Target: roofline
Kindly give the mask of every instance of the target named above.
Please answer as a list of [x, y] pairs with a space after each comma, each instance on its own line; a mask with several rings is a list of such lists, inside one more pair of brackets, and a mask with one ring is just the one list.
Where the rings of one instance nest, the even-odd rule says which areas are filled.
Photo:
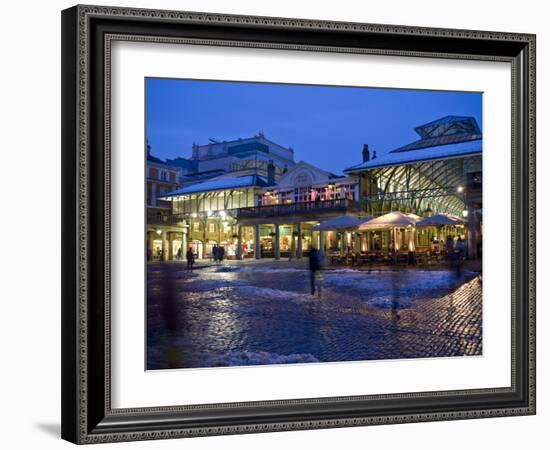
[[454, 118], [461, 119], [473, 119], [475, 122], [475, 117], [473, 116], [467, 116], [451, 114], [448, 114], [444, 116], [426, 123], [419, 125], [413, 129], [416, 129], [414, 130], [425, 127], [452, 117]]
[[421, 162], [429, 161], [431, 160], [436, 161], [450, 159], [456, 159], [471, 156], [477, 156], [482, 154], [482, 150], [466, 153], [440, 157], [434, 158], [427, 157], [409, 161], [403, 162], [405, 161], [391, 163], [381, 164], [373, 167], [353, 169], [355, 166], [349, 167], [351, 168], [344, 169], [344, 173], [354, 173], [366, 171], [386, 167], [390, 167], [404, 165], [408, 165]]
[[[204, 193], [209, 192], [213, 192], [238, 189], [243, 188], [241, 189], [257, 188], [262, 189], [268, 186], [262, 186], [255, 184], [244, 186], [229, 186], [217, 188], [213, 188], [191, 192], [185, 193], [175, 193], [176, 191], [165, 193], [157, 198], [167, 198], [188, 195]], [[198, 185], [212, 181], [217, 181], [215, 180], [208, 180], [206, 181], [190, 185], [186, 187], [195, 186], [193, 185]], [[247, 175], [253, 177], [257, 178], [257, 175]], [[180, 189], [187, 189], [184, 187]]]
[[482, 134], [474, 134], [469, 136], [471, 138], [460, 141], [447, 143], [443, 144], [439, 143], [411, 148], [406, 150], [402, 150], [407, 147], [415, 145], [423, 142], [429, 139], [436, 139], [438, 138], [422, 138], [405, 145], [399, 147], [388, 152], [388, 154], [397, 153], [403, 153], [411, 151], [416, 151], [426, 149], [430, 149], [436, 147], [448, 145], [454, 145], [469, 142], [482, 141]]
[[216, 145], [236, 143], [242, 141], [257, 139], [263, 139], [279, 147], [291, 152], [292, 153], [294, 153], [294, 149], [290, 147], [285, 147], [280, 144], [273, 141], [261, 135], [256, 135], [248, 137], [240, 138], [239, 138], [231, 140], [214, 143], [204, 144], [197, 144], [198, 147], [207, 147], [210, 145]]

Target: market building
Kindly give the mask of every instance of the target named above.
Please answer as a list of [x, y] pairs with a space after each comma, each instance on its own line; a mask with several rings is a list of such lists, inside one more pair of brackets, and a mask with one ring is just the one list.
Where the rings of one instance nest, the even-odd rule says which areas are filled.
[[[271, 257], [278, 259], [282, 257], [293, 257], [300, 258], [308, 254], [311, 248], [328, 248], [337, 245], [338, 236], [332, 232], [326, 233], [313, 230], [318, 223], [348, 213], [359, 214], [359, 194], [357, 180], [352, 177], [336, 175], [318, 168], [302, 160], [278, 179], [276, 183], [270, 183], [260, 191], [255, 206], [237, 209], [234, 214], [242, 236], [238, 236], [238, 245], [242, 245], [244, 235], [244, 249], [258, 258]], [[253, 239], [249, 239], [253, 232]]]
[[[214, 245], [224, 246], [228, 258], [295, 257], [300, 258], [308, 253], [312, 245], [321, 246], [321, 233], [313, 231], [313, 227], [321, 220], [329, 219], [349, 211], [358, 212], [358, 185], [354, 179], [344, 175], [338, 176], [320, 169], [306, 162], [295, 163], [293, 150], [279, 145], [267, 139], [261, 133], [255, 137], [227, 142], [212, 142], [206, 145], [194, 145], [191, 160], [196, 164], [196, 172], [179, 173], [180, 187], [162, 196], [173, 205], [168, 221], [186, 228], [186, 246], [191, 246], [199, 259], [210, 257]], [[326, 246], [332, 245], [336, 237], [328, 232]], [[177, 163], [181, 166], [183, 161], [171, 160], [171, 164]]]
[[[207, 145], [193, 145], [191, 159], [178, 158], [164, 163], [176, 171], [178, 187], [161, 195], [161, 199], [172, 205], [163, 221], [177, 233], [168, 246], [173, 249], [175, 236], [181, 236], [181, 247], [191, 247], [199, 259], [210, 257], [214, 245], [223, 246], [227, 258], [302, 258], [314, 247], [328, 253], [332, 250], [366, 252], [378, 248], [412, 249], [432, 248], [435, 241], [445, 239], [448, 229], [428, 228], [415, 231], [414, 225], [390, 231], [331, 230], [318, 225], [347, 217], [368, 219], [396, 211], [418, 219], [440, 213], [464, 218], [467, 226], [457, 225], [452, 230], [468, 241], [468, 258], [477, 258], [481, 250], [482, 198], [482, 135], [478, 125], [473, 117], [448, 116], [414, 128], [420, 139], [378, 157], [365, 145], [362, 152], [362, 162], [346, 169], [341, 175], [328, 172], [304, 161], [295, 162], [293, 148], [286, 148], [269, 140], [261, 133], [250, 138], [219, 142], [213, 140]], [[166, 259], [177, 258], [173, 250]]]
[[[474, 117], [447, 116], [414, 128], [420, 139], [391, 151], [377, 158], [371, 156], [369, 149], [365, 145], [362, 163], [345, 169], [345, 173], [358, 178], [360, 185], [361, 209], [371, 216], [378, 216], [393, 211], [397, 211], [422, 216], [429, 216], [440, 213], [463, 217], [467, 220], [467, 227], [461, 232], [468, 242], [468, 257], [472, 259], [480, 256], [482, 232], [482, 133]], [[441, 240], [433, 230], [421, 230], [416, 236], [416, 247], [429, 247], [435, 238]], [[389, 233], [378, 233], [379, 245], [386, 248], [391, 238]], [[404, 232], [399, 232], [397, 247], [407, 247], [408, 238]]]
[[[263, 188], [269, 185], [274, 185], [280, 177], [295, 165], [293, 149], [284, 147], [266, 138], [262, 132], [255, 136], [249, 138], [218, 142], [212, 139], [210, 143], [205, 145], [193, 144], [191, 157], [168, 160], [166, 163], [177, 170], [178, 187], [162, 197], [171, 204], [170, 215], [164, 219], [176, 226], [181, 227], [185, 233], [185, 248], [191, 246], [199, 259], [210, 257], [213, 245], [222, 245], [226, 250], [226, 256], [233, 258], [242, 257], [242, 248], [238, 250], [236, 241], [239, 234], [235, 213], [237, 209], [255, 206]], [[250, 253], [245, 246], [246, 256]]]

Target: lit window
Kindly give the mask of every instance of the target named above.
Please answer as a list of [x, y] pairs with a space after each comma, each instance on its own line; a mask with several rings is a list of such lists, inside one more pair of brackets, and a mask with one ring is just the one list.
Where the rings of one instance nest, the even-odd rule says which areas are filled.
[[215, 225], [214, 223], [210, 223], [209, 226], [209, 231], [210, 233], [214, 233], [215, 231]]
[[193, 225], [193, 231], [197, 232], [200, 231], [200, 223], [198, 222], [194, 222]]

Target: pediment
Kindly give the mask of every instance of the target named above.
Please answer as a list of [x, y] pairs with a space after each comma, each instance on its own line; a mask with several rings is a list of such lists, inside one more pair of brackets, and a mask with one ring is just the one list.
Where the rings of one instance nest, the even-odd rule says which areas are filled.
[[303, 161], [300, 161], [294, 166], [278, 180], [277, 184], [279, 187], [290, 186], [296, 187], [309, 186], [320, 183], [329, 182], [331, 175], [330, 173]]

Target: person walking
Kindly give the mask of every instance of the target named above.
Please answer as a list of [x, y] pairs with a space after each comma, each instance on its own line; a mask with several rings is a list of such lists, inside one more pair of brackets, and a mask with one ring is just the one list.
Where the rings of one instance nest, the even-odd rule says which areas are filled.
[[216, 265], [217, 263], [218, 265], [219, 252], [217, 244], [214, 244], [212, 248], [212, 258]]
[[191, 247], [190, 246], [186, 254], [187, 264], [187, 269], [188, 271], [192, 271], [193, 270], [194, 258], [193, 248]]
[[221, 263], [224, 257], [225, 253], [225, 248], [223, 246], [219, 246], [218, 249], [217, 253], [218, 255], [218, 260], [221, 265]]
[[315, 291], [317, 278], [317, 273], [321, 267], [319, 251], [315, 248], [312, 248], [309, 253], [309, 262], [311, 291], [311, 295], [315, 295]]
[[454, 240], [449, 234], [446, 239], [446, 249], [447, 257], [449, 262], [452, 263], [454, 259]]

